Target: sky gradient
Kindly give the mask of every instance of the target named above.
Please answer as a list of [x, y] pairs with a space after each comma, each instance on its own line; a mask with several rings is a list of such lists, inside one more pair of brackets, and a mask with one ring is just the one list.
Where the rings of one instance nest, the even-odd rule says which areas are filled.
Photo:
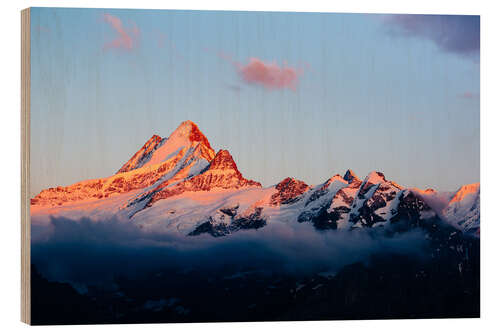
[[196, 122], [215, 150], [228, 149], [245, 177], [269, 186], [290, 175], [314, 185], [350, 168], [362, 177], [374, 170], [383, 171], [387, 178], [406, 186], [454, 191], [461, 185], [479, 181], [479, 16], [391, 15], [142, 10], [33, 8], [31, 14], [31, 196], [45, 188], [68, 185], [81, 180], [113, 175], [154, 133], [166, 138], [182, 121], [189, 119]]

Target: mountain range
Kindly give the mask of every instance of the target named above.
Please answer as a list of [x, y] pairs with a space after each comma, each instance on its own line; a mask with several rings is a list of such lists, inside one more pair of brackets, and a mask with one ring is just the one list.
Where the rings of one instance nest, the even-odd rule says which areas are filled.
[[442, 192], [430, 189], [407, 188], [387, 179], [382, 172], [372, 171], [362, 180], [351, 170], [347, 170], [344, 175], [336, 174], [319, 185], [310, 185], [300, 180], [287, 177], [274, 186], [263, 187], [259, 182], [244, 178], [228, 150], [214, 151], [206, 137], [193, 121], [184, 121], [168, 138], [153, 135], [114, 175], [108, 177], [82, 181], [69, 186], [50, 188], [42, 191], [31, 200], [31, 215], [41, 221], [48, 221], [51, 216], [101, 219], [115, 217], [133, 222], [145, 229], [161, 226], [166, 230], [188, 236], [207, 234], [216, 237], [223, 236], [245, 229], [259, 229], [276, 221], [291, 223], [311, 223], [317, 230], [338, 229], [383, 228], [390, 231], [404, 230], [416, 226], [444, 223], [466, 233], [479, 237], [480, 223], [480, 183], [464, 185], [454, 192]]

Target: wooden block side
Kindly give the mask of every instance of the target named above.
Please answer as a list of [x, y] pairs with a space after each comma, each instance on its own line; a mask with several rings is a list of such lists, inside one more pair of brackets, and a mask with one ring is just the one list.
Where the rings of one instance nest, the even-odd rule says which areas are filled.
[[30, 54], [30, 7], [21, 11], [21, 321], [28, 324], [31, 324], [31, 287], [30, 278], [31, 274], [30, 265], [30, 228], [31, 224], [30, 217], [30, 152]]

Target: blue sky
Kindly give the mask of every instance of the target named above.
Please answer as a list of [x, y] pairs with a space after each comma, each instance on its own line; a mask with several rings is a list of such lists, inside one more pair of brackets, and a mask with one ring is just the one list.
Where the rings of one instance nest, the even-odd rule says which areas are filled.
[[[31, 195], [47, 187], [71, 184], [80, 180], [110, 176], [154, 134], [166, 137], [183, 121], [189, 119], [197, 123], [215, 149], [228, 149], [245, 177], [271, 185], [290, 175], [314, 185], [351, 167], [361, 178], [374, 169], [384, 172], [387, 178], [406, 186], [454, 190], [463, 184], [479, 181], [479, 17], [296, 13], [78, 9], [34, 8], [31, 14], [32, 43], [31, 76]], [[245, 73], [255, 73], [251, 58], [279, 79], [284, 78], [283, 67], [294, 75], [292, 84], [279, 85]]]

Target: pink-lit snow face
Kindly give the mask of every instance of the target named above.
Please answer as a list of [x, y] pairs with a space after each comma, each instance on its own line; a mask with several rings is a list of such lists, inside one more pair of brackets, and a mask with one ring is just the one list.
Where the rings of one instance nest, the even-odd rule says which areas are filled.
[[117, 34], [116, 38], [110, 42], [105, 44], [104, 49], [113, 48], [131, 50], [136, 47], [138, 43], [139, 34], [139, 30], [134, 22], [130, 22], [132, 26], [130, 29], [124, 27], [121, 20], [117, 17], [109, 14], [104, 14], [104, 21], [108, 23], [115, 31]]
[[291, 90], [295, 90], [298, 79], [303, 70], [291, 67], [284, 63], [282, 67], [275, 63], [267, 63], [257, 58], [250, 58], [248, 65], [237, 65], [238, 71], [243, 80], [248, 83], [261, 85], [269, 89], [283, 89], [287, 88]]
[[459, 202], [463, 201], [473, 195], [477, 195], [480, 185], [479, 183], [473, 183], [475, 184], [470, 184], [462, 186], [457, 192], [454, 196], [450, 202], [451, 203]]

